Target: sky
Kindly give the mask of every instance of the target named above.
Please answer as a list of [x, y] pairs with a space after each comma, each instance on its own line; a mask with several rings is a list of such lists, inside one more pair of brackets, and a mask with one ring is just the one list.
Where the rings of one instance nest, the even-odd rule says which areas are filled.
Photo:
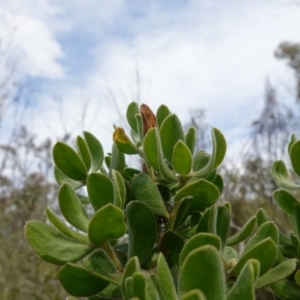
[[[15, 78], [29, 86], [29, 104], [23, 120], [40, 140], [50, 135], [55, 139], [60, 138], [66, 130], [75, 136], [86, 130], [91, 132], [101, 140], [107, 152], [111, 148], [112, 123], [120, 123], [119, 114], [125, 115], [127, 105], [133, 100], [148, 104], [155, 112], [160, 104], [165, 104], [185, 122], [189, 120], [190, 112], [200, 108], [206, 110], [207, 122], [223, 132], [228, 142], [228, 156], [235, 155], [242, 146], [242, 141], [249, 133], [249, 126], [258, 115], [263, 105], [264, 89], [266, 78], [278, 89], [280, 97], [287, 101], [293, 101], [294, 80], [292, 71], [282, 62], [273, 57], [275, 49], [283, 41], [300, 42], [300, 5], [291, 0], [229, 0], [219, 1], [197, 0], [151, 0], [147, 1], [135, 0], [51, 0], [0, 0], [0, 56], [5, 48], [5, 54], [0, 62], [0, 79], [5, 77], [7, 70], [12, 64], [16, 66]], [[13, 122], [8, 111], [6, 119], [6, 128], [12, 128]], [[8, 135], [8, 129], [0, 138], [5, 139]]]

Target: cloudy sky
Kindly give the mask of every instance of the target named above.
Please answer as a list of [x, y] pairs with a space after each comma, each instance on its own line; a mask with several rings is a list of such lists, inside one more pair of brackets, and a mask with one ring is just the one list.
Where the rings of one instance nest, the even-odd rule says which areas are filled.
[[[290, 0], [233, 0], [219, 1], [197, 0], [109, 0], [26, 0], [0, 0], [0, 50], [6, 48], [5, 61], [9, 66], [14, 61], [17, 69], [16, 76], [29, 84], [34, 92], [30, 99], [30, 105], [25, 119], [39, 137], [50, 135], [57, 137], [62, 135], [63, 130], [72, 130], [74, 135], [80, 134], [83, 129], [92, 132], [102, 140], [108, 151], [110, 143], [113, 122], [118, 122], [118, 115], [113, 109], [115, 104], [124, 115], [126, 105], [133, 100], [146, 103], [155, 110], [162, 102], [184, 120], [188, 120], [190, 111], [200, 108], [206, 109], [208, 123], [218, 128], [226, 135], [232, 154], [241, 144], [241, 138], [249, 132], [249, 125], [261, 110], [266, 77], [279, 89], [279, 96], [292, 100], [293, 75], [284, 62], [274, 59], [274, 51], [281, 41], [300, 42], [300, 5]], [[0, 67], [0, 76], [5, 76], [5, 68]], [[8, 128], [10, 119], [6, 118]]]

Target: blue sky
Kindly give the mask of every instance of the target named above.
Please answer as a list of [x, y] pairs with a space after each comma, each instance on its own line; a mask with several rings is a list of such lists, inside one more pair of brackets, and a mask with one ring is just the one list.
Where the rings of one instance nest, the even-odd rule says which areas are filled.
[[[112, 132], [110, 124], [119, 120], [113, 110], [112, 91], [118, 106], [123, 114], [127, 104], [134, 100], [145, 102], [155, 110], [162, 102], [186, 121], [191, 110], [198, 108], [206, 109], [209, 123], [225, 132], [229, 145], [229, 155], [235, 154], [241, 143], [241, 138], [248, 133], [249, 125], [259, 112], [262, 104], [266, 76], [279, 89], [279, 96], [293, 102], [293, 75], [284, 62], [274, 59], [274, 51], [281, 41], [300, 42], [300, 7], [290, 0], [248, 0], [240, 1], [234, 0], [218, 1], [196, 0], [185, 1], [181, 0], [155, 1], [127, 0], [66, 0], [62, 1], [54, 0], [0, 0], [0, 39], [5, 42], [12, 40], [6, 61], [17, 61], [17, 76], [29, 80], [38, 90], [27, 113], [27, 122], [39, 137], [50, 135], [56, 137], [61, 135], [64, 126], [76, 135], [88, 129], [101, 139], [108, 151]], [[137, 99], [136, 74], [137, 67], [140, 75], [139, 95]], [[87, 105], [87, 115], [82, 122], [82, 109]], [[59, 114], [58, 105], [63, 112], [63, 121]], [[5, 76], [5, 70], [0, 69], [0, 76]]]

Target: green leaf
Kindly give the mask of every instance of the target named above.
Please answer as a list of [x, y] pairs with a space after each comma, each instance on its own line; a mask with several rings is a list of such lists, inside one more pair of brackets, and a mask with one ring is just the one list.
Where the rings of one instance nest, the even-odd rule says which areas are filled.
[[137, 154], [139, 153], [139, 149], [136, 146], [125, 133], [124, 129], [123, 129], [119, 127], [119, 128], [116, 129], [113, 134], [113, 140], [119, 150], [121, 150], [123, 153], [131, 155], [133, 154]]
[[217, 215], [216, 230], [216, 234], [220, 237], [222, 244], [222, 248], [223, 250], [226, 245], [226, 243], [230, 227], [230, 216], [231, 218], [230, 212], [228, 208], [224, 206], [221, 206], [217, 207]]
[[299, 238], [300, 238], [300, 205], [296, 204], [294, 204], [294, 214], [296, 226], [295, 225], [296, 229], [296, 232]]
[[119, 150], [116, 146], [117, 145], [113, 144], [112, 151], [111, 159], [110, 164], [110, 176], [112, 176], [112, 170], [116, 170], [120, 172], [121, 174], [125, 166], [125, 160], [124, 153]]
[[72, 295], [80, 297], [86, 297], [91, 296], [96, 294], [102, 290], [107, 286], [110, 281], [118, 285], [120, 285], [118, 281], [108, 276], [102, 274], [96, 273], [81, 266], [72, 263], [68, 263], [63, 267], [62, 267], [58, 274], [58, 277], [62, 285], [67, 292]]
[[[196, 172], [202, 170], [207, 164], [210, 161], [211, 155], [207, 153], [203, 150], [200, 150], [194, 155], [193, 159], [193, 163], [192, 168], [194, 172]], [[209, 173], [209, 171], [207, 171], [204, 175], [203, 173], [203, 178], [207, 176]]]
[[171, 165], [172, 163], [173, 151], [175, 145], [179, 140], [184, 141], [185, 139], [183, 129], [181, 123], [179, 119], [175, 114], [171, 114], [164, 120], [161, 126], [159, 131], [162, 149], [163, 152], [165, 157], [168, 161]]
[[297, 271], [294, 276], [295, 281], [298, 286], [300, 286], [300, 270], [297, 270]]
[[226, 245], [229, 246], [235, 245], [241, 242], [250, 236], [256, 224], [256, 217], [254, 216], [248, 220], [238, 232], [234, 235], [227, 239]]
[[84, 209], [78, 196], [74, 190], [67, 183], [61, 186], [59, 191], [58, 198], [60, 209], [63, 215], [69, 223], [78, 229], [86, 232], [89, 224], [89, 217]]
[[271, 220], [266, 211], [262, 208], [260, 208], [257, 213], [256, 216], [257, 221], [257, 225], [260, 226], [264, 223], [268, 221], [272, 221]]
[[100, 142], [95, 136], [90, 133], [86, 131], [84, 131], [84, 137], [85, 139], [90, 152], [91, 158], [91, 171], [94, 172], [98, 171], [102, 165], [104, 159], [104, 155], [103, 148]]
[[161, 143], [159, 133], [157, 128], [152, 128], [150, 129], [149, 129], [144, 139], [144, 153], [148, 162], [150, 163], [153, 168], [159, 171], [166, 181], [173, 182], [178, 180], [177, 176], [176, 176], [172, 170], [170, 170], [167, 164], [164, 159], [161, 147]]
[[208, 203], [214, 203], [219, 198], [220, 194], [218, 189], [215, 185], [208, 181], [204, 179], [200, 179], [198, 180], [193, 182], [189, 184], [188, 184], [178, 191], [174, 199], [176, 201], [183, 198], [190, 196], [195, 198], [201, 202]]
[[133, 284], [133, 279], [132, 277], [128, 277], [127, 279], [126, 277], [125, 284], [125, 299], [135, 300], [139, 300], [138, 298], [134, 297]]
[[151, 276], [147, 276], [146, 278], [145, 295], [145, 299], [152, 299], [154, 300], [159, 299], [159, 294], [153, 282], [150, 277]]
[[206, 245], [190, 252], [184, 261], [181, 270], [179, 280], [179, 294], [182, 295], [194, 289], [200, 289], [208, 299], [216, 299], [221, 300], [225, 299], [225, 280], [223, 263], [217, 249], [213, 246], [209, 245]]
[[69, 227], [67, 226], [65, 222], [61, 220], [57, 214], [49, 207], [47, 207], [46, 212], [46, 214], [51, 223], [62, 233], [67, 236], [76, 240], [88, 243], [89, 241], [86, 235], [84, 235], [73, 230]]
[[190, 203], [190, 199], [186, 199], [182, 201], [181, 200], [180, 205], [178, 211], [176, 215], [175, 226], [174, 224], [174, 229], [177, 229], [183, 222], [186, 218], [187, 215], [189, 211]]
[[189, 239], [184, 246], [181, 252], [180, 257], [180, 265], [182, 265], [189, 254], [190, 253], [194, 250], [199, 248], [203, 246], [209, 245], [213, 246], [218, 250], [222, 249], [221, 248], [221, 241], [219, 237], [215, 235], [208, 233], [198, 233]]
[[139, 106], [137, 102], [131, 102], [128, 106], [127, 110], [126, 115], [127, 120], [131, 128], [136, 132], [138, 132], [137, 124], [135, 116], [137, 115], [135, 114], [139, 114]]
[[132, 280], [133, 278], [132, 283], [134, 296], [136, 296], [136, 298], [132, 298], [130, 299], [142, 300], [153, 299], [158, 299], [158, 294], [154, 285], [151, 279], [143, 273], [139, 272], [138, 272], [133, 275]]
[[205, 167], [198, 171], [193, 174], [194, 177], [203, 177], [207, 176], [210, 172], [218, 167], [224, 159], [226, 151], [226, 142], [224, 137], [221, 132], [217, 129], [216, 128], [212, 128], [212, 143], [213, 149], [212, 154], [208, 162], [205, 166]]
[[192, 165], [192, 156], [191, 152], [187, 146], [180, 140], [175, 144], [174, 148], [172, 160], [172, 164], [174, 169], [178, 174], [183, 175], [187, 175], [190, 173]]
[[268, 221], [268, 222], [263, 223], [258, 229], [256, 233], [251, 237], [247, 243], [245, 248], [244, 249], [244, 253], [246, 253], [248, 251], [257, 244], [268, 237], [272, 239], [277, 246], [279, 239], [279, 231], [276, 225], [272, 221]]
[[91, 166], [91, 158], [90, 154], [86, 141], [80, 136], [78, 136], [76, 140], [77, 150], [84, 163], [87, 170], [88, 171], [90, 170]]
[[132, 282], [134, 295], [135, 296], [140, 300], [147, 300], [145, 293], [146, 293], [146, 275], [140, 272], [137, 272], [133, 275], [132, 280], [133, 278]]
[[149, 129], [144, 138], [143, 145], [144, 153], [148, 162], [149, 162], [154, 169], [159, 170], [159, 166], [158, 161], [159, 158], [158, 153], [158, 146], [156, 136], [156, 129], [154, 128], [150, 128], [152, 129]]
[[128, 259], [137, 256], [140, 262], [143, 263], [151, 252], [155, 244], [156, 239], [157, 225], [155, 216], [147, 205], [140, 201], [132, 201], [127, 205], [125, 213], [127, 222], [129, 239], [128, 252]]
[[114, 204], [119, 207], [122, 208], [124, 207], [126, 194], [126, 190], [124, 181], [121, 174], [118, 171], [114, 170], [112, 172], [113, 185], [114, 197]]
[[272, 291], [274, 292], [276, 296], [277, 296], [281, 299], [290, 300], [294, 300], [299, 299], [300, 292], [300, 288], [298, 285], [291, 281], [286, 279], [284, 279], [272, 284], [271, 285]]
[[160, 253], [158, 257], [157, 266], [157, 272], [159, 279], [163, 295], [164, 295], [165, 299], [172, 300], [176, 300], [178, 299], [176, 293], [176, 292], [171, 274], [171, 273], [162, 253]]
[[195, 290], [192, 290], [185, 294], [181, 297], [181, 300], [205, 300], [207, 299], [201, 291], [197, 289], [193, 289]]
[[163, 200], [155, 182], [151, 179], [151, 177], [146, 174], [141, 172], [133, 178], [131, 183], [132, 187], [137, 199], [147, 204], [148, 206], [155, 214], [167, 217], [169, 216], [169, 214], [167, 210]]
[[131, 181], [134, 176], [142, 172], [140, 170], [128, 167], [127, 167], [123, 170], [122, 175], [125, 180]]
[[194, 126], [190, 126], [192, 127], [189, 127], [185, 136], [185, 142], [187, 146], [190, 150], [193, 155], [195, 148], [196, 144], [197, 136], [196, 128]]
[[223, 253], [223, 257], [224, 261], [228, 262], [231, 259], [235, 259], [237, 260], [239, 255], [238, 255], [237, 251], [233, 248], [231, 247], [225, 246]]
[[295, 134], [292, 134], [292, 135], [288, 144], [288, 152], [290, 155], [291, 148], [293, 144], [297, 141], [297, 138]]
[[158, 127], [160, 128], [163, 122], [171, 113], [169, 110], [169, 108], [165, 105], [160, 105], [157, 111], [156, 116]]
[[162, 300], [166, 300], [162, 292], [161, 285], [158, 277], [157, 274], [153, 273], [152, 274], [151, 272], [150, 277], [158, 293], [158, 298], [156, 299]]
[[218, 174], [216, 174], [216, 176], [212, 182], [219, 190], [220, 194], [222, 193], [224, 185], [222, 177]]
[[107, 176], [103, 174], [99, 173], [92, 173], [88, 176], [87, 181], [87, 189], [90, 201], [95, 211], [99, 210], [101, 208], [107, 204], [109, 203], [113, 203], [114, 201], [114, 197], [113, 184], [110, 178]]
[[89, 225], [88, 230], [88, 235], [91, 243], [95, 245], [99, 245], [107, 240], [120, 238], [125, 234], [126, 230], [126, 225], [124, 221], [124, 216], [123, 211], [119, 208], [111, 204], [107, 204], [96, 212], [92, 218]]
[[179, 255], [184, 245], [184, 242], [182, 238], [176, 233], [172, 231], [167, 231], [161, 236], [159, 244], [159, 251], [163, 253], [164, 254], [167, 261], [170, 266], [175, 265], [173, 264], [178, 265], [179, 261]]
[[299, 177], [300, 175], [300, 141], [294, 142], [290, 149], [290, 152], [289, 152], [292, 165], [293, 168], [295, 172]]
[[285, 212], [290, 215], [294, 215], [294, 206], [295, 204], [300, 205], [299, 201], [291, 194], [289, 192], [279, 189], [281, 190], [276, 190], [273, 194], [274, 199], [277, 205]]
[[83, 266], [88, 269], [94, 272], [102, 274], [112, 274], [117, 273], [117, 270], [115, 266], [111, 260], [108, 256], [104, 251], [103, 249], [98, 249], [94, 251], [91, 254], [84, 258], [83, 262]]
[[278, 265], [268, 271], [259, 278], [258, 279], [255, 288], [258, 289], [271, 284], [275, 282], [279, 281], [285, 278], [291, 274], [295, 269], [297, 260], [295, 259], [291, 259], [284, 261]]
[[132, 276], [133, 276], [133, 274], [139, 271], [140, 271], [140, 267], [138, 258], [135, 256], [130, 259], [129, 259], [123, 272], [122, 279], [122, 286], [123, 294], [126, 295], [126, 290], [125, 283], [126, 279]]
[[137, 124], [137, 128], [140, 141], [142, 142], [144, 137], [143, 129], [142, 118], [141, 114], [136, 114], [135, 116]]
[[87, 171], [85, 166], [82, 160], [76, 152], [76, 151], [66, 144], [61, 142], [57, 142], [59, 143], [56, 143], [53, 149], [53, 159], [55, 164], [60, 171], [65, 175], [70, 178], [74, 180], [83, 181], [85, 181], [87, 175]]
[[275, 161], [272, 166], [272, 175], [276, 183], [281, 187], [287, 189], [300, 189], [300, 185], [295, 184], [290, 178], [284, 162], [281, 160], [277, 160], [279, 161]]
[[59, 185], [61, 185], [65, 183], [68, 183], [72, 188], [76, 190], [84, 185], [84, 182], [76, 181], [71, 179], [65, 175], [56, 167], [54, 167], [54, 175], [56, 180]]
[[237, 280], [227, 296], [227, 300], [255, 300], [255, 283], [257, 279], [258, 274], [255, 270], [259, 269], [259, 261], [250, 259], [244, 266]]
[[277, 247], [273, 240], [271, 238], [267, 238], [262, 241], [258, 243], [248, 251], [242, 255], [238, 262], [235, 266], [230, 272], [230, 276], [231, 275], [237, 276], [240, 273], [242, 269], [249, 259], [256, 259], [259, 261], [260, 265], [260, 275], [264, 274], [267, 271], [271, 268], [274, 263], [276, 259], [277, 253]]
[[60, 265], [64, 264], [69, 261], [74, 262], [79, 260], [86, 255], [94, 248], [90, 245], [82, 242], [77, 241], [66, 236], [56, 229], [40, 221], [35, 220], [31, 220], [26, 223], [25, 228], [25, 234], [27, 241], [31, 247], [42, 259], [53, 264]]

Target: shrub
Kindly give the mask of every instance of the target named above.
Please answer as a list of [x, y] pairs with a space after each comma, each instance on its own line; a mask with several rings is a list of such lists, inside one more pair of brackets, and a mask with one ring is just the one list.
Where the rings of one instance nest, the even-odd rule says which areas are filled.
[[[70, 295], [77, 297], [87, 297], [91, 300], [102, 299], [177, 299], [240, 300], [255, 299], [255, 290], [269, 286], [279, 299], [300, 299], [300, 272], [296, 270], [300, 253], [300, 203], [285, 190], [274, 191], [275, 202], [289, 215], [297, 231], [288, 237], [284, 236], [262, 208], [245, 223], [241, 230], [229, 237], [231, 218], [231, 206], [229, 202], [217, 203], [223, 188], [223, 181], [217, 170], [226, 153], [226, 141], [218, 129], [212, 127], [212, 154], [201, 150], [195, 151], [196, 131], [192, 126], [185, 133], [178, 117], [162, 104], [155, 115], [147, 105], [132, 102], [128, 107], [126, 116], [130, 127], [130, 139], [123, 128], [114, 128], [112, 152], [105, 157], [101, 143], [88, 131], [76, 140], [77, 150], [60, 141], [54, 146], [53, 153], [56, 180], [61, 185], [58, 196], [58, 203], [65, 222], [49, 206], [46, 211], [50, 225], [36, 220], [27, 221], [25, 228], [26, 239], [35, 252], [47, 262], [62, 266], [58, 274], [61, 284]], [[275, 162], [273, 169], [274, 178], [282, 188], [300, 188], [289, 179], [284, 162]], [[300, 143], [294, 136], [289, 146], [292, 164], [296, 172], [300, 176]], [[142, 160], [141, 169], [127, 166], [124, 155], [139, 155]], [[245, 244], [243, 251], [239, 254], [234, 247], [241, 243]], [[81, 192], [86, 187], [87, 196]]]

